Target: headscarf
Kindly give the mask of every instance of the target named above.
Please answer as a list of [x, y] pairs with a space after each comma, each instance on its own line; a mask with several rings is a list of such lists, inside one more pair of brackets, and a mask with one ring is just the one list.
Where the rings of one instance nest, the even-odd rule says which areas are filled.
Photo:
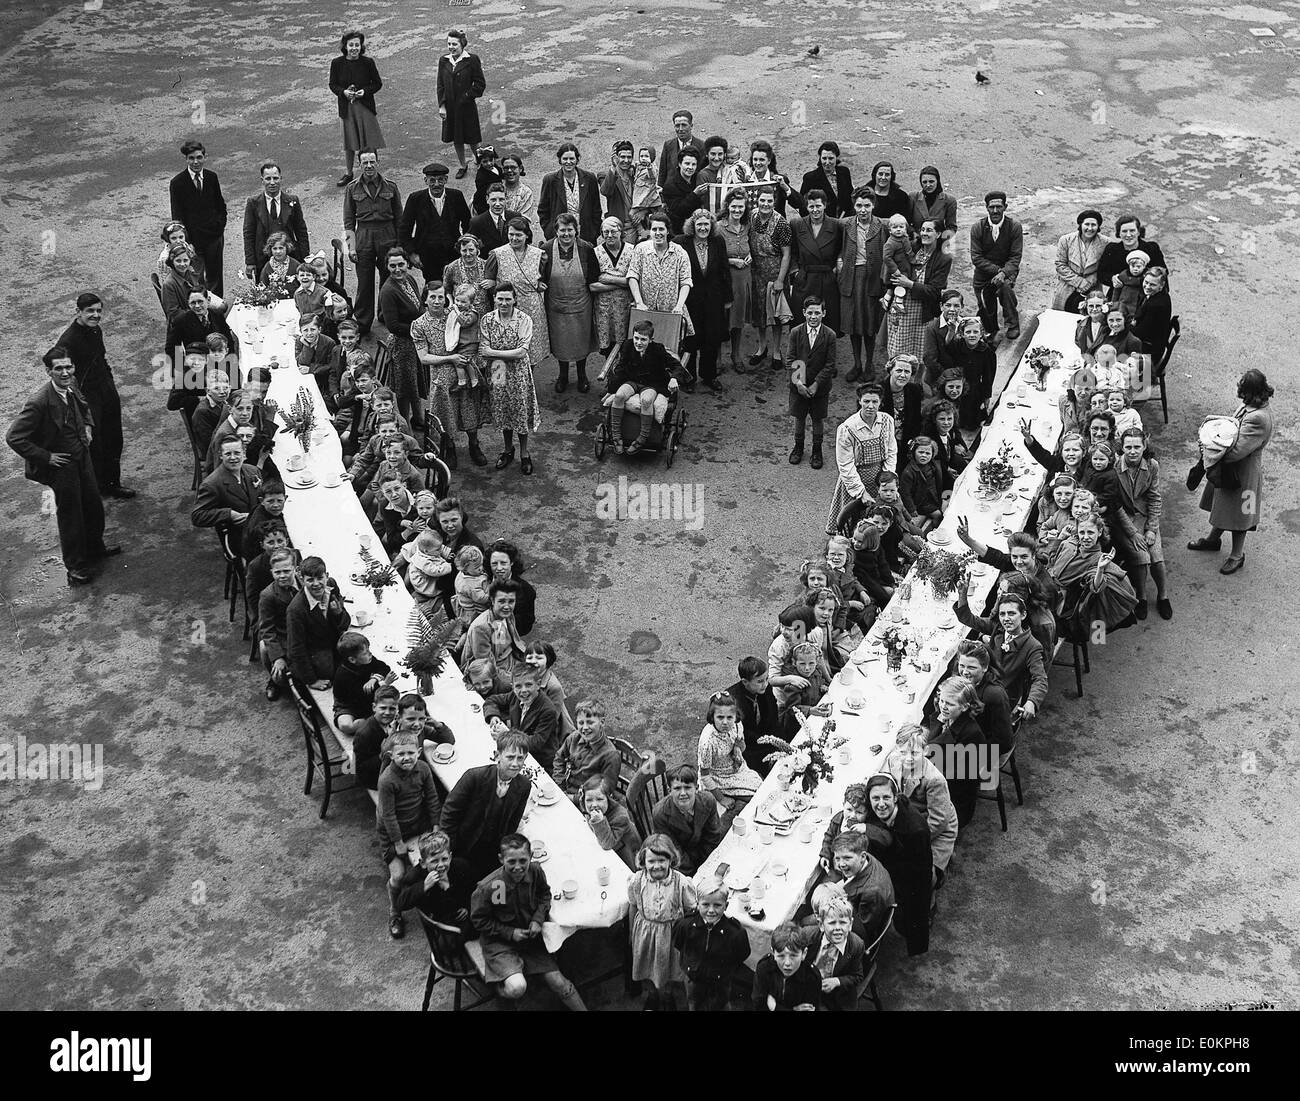
[[[943, 194], [943, 186], [941, 176], [936, 166], [928, 165], [921, 169], [918, 175], [918, 183], [920, 182], [920, 178], [927, 174], [935, 176], [937, 183], [937, 187], [933, 197], [937, 197]], [[874, 173], [873, 175], [873, 184], [874, 182]]]

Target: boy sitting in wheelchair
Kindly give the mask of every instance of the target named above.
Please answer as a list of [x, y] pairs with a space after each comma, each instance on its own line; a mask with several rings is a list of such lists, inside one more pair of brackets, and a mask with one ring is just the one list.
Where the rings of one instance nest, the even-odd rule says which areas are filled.
[[[646, 446], [654, 424], [662, 424], [669, 405], [669, 394], [677, 390], [679, 381], [670, 374], [679, 365], [662, 344], [653, 341], [654, 325], [644, 320], [634, 324], [630, 338], [619, 346], [598, 378], [606, 380], [606, 396], [602, 399], [613, 440], [619, 454], [634, 455]], [[625, 446], [621, 429], [623, 411], [640, 415], [639, 434], [631, 444]], [[618, 413], [618, 424], [613, 418]]]

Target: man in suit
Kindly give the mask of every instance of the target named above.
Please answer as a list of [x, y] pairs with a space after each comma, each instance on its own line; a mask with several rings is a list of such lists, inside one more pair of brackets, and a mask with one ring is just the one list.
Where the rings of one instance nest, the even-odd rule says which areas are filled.
[[836, 345], [838, 334], [823, 323], [824, 307], [819, 297], [811, 295], [804, 299], [803, 310], [805, 322], [793, 328], [790, 335], [788, 353], [791, 375], [789, 390], [789, 411], [795, 420], [795, 438], [788, 462], [798, 465], [803, 458], [806, 420], [812, 419], [812, 450], [810, 464], [813, 469], [820, 469], [824, 465], [823, 432], [832, 382], [836, 373]]
[[528, 739], [521, 731], [512, 730], [497, 737], [497, 759], [495, 763], [467, 769], [444, 800], [440, 818], [440, 828], [450, 837], [453, 853], [469, 862], [477, 877], [481, 879], [498, 866], [497, 851], [501, 838], [517, 830], [527, 805], [532, 786], [529, 778], [522, 773], [528, 754]]
[[94, 292], [83, 292], [76, 300], [76, 317], [56, 343], [66, 350], [75, 366], [77, 387], [90, 407], [94, 427], [90, 455], [101, 494], [119, 499], [135, 498], [136, 492], [121, 485], [121, 457], [124, 444], [120, 399], [111, 367], [107, 363], [102, 327], [103, 300]]
[[261, 166], [262, 191], [246, 200], [243, 225], [245, 272], [250, 279], [255, 279], [268, 258], [264, 251], [267, 241], [274, 232], [286, 232], [290, 241], [290, 255], [302, 262], [310, 252], [310, 240], [301, 204], [296, 196], [282, 191], [280, 167], [274, 161], [266, 161]]
[[171, 218], [184, 224], [189, 241], [202, 258], [208, 288], [219, 297], [223, 295], [223, 267], [224, 233], [227, 221], [227, 208], [217, 175], [204, 167], [206, 153], [202, 141], [188, 140], [181, 148], [181, 154], [186, 158], [187, 168], [172, 178], [169, 184]]
[[447, 187], [449, 168], [441, 163], [435, 162], [425, 166], [423, 170], [425, 189], [411, 194], [406, 201], [400, 221], [400, 240], [414, 264], [420, 267], [425, 280], [441, 280], [445, 267], [459, 257], [457, 239], [470, 228], [471, 214], [462, 192]]
[[1014, 289], [1023, 252], [1023, 232], [1021, 224], [1006, 213], [1007, 197], [1004, 191], [990, 191], [985, 197], [987, 215], [973, 224], [970, 231], [970, 251], [973, 268], [973, 287], [977, 299], [979, 316], [985, 330], [992, 337], [998, 333], [997, 309], [1001, 304], [1007, 340], [1015, 340], [1020, 334], [1018, 303]]
[[506, 197], [504, 184], [499, 181], [488, 186], [486, 197], [487, 211], [472, 218], [468, 231], [476, 236], [482, 242], [481, 255], [485, 258], [494, 249], [507, 243], [505, 228], [505, 213]]
[[663, 188], [670, 173], [676, 169], [681, 151], [689, 146], [695, 148], [699, 154], [699, 163], [705, 163], [705, 152], [702, 141], [693, 136], [693, 114], [688, 110], [680, 110], [674, 113], [672, 120], [675, 136], [664, 142], [661, 148], [658, 171], [658, 185]]
[[960, 291], [954, 288], [948, 288], [940, 295], [940, 316], [926, 323], [922, 330], [922, 380], [929, 392], [938, 388], [938, 379], [944, 371], [957, 365], [947, 350], [953, 341], [960, 339], [958, 321], [964, 308], [964, 297]]
[[302, 685], [317, 690], [328, 688], [335, 672], [335, 652], [339, 637], [351, 627], [351, 617], [344, 604], [336, 583], [329, 577], [324, 561], [312, 555], [303, 561], [299, 571], [302, 589], [291, 601], [286, 611], [286, 657], [289, 670]]
[[682, 765], [668, 772], [669, 793], [654, 806], [652, 814], [653, 831], [670, 835], [683, 856], [679, 869], [684, 875], [691, 876], [696, 872], [722, 840], [723, 834], [716, 800], [712, 794], [699, 790], [697, 769], [689, 765]]
[[538, 201], [538, 216], [545, 239], [552, 239], [555, 235], [555, 222], [558, 216], [566, 211], [574, 214], [579, 220], [578, 238], [590, 245], [599, 240], [601, 211], [598, 181], [594, 174], [579, 167], [580, 153], [574, 143], [566, 142], [558, 148], [557, 153], [560, 169], [544, 176]]
[[25, 476], [52, 489], [63, 561], [69, 586], [86, 585], [92, 581], [90, 569], [97, 560], [121, 554], [121, 546], [104, 544], [104, 510], [90, 454], [95, 425], [90, 405], [74, 383], [76, 369], [67, 348], [56, 345], [42, 357], [50, 380], [29, 399], [7, 432], [6, 443], [25, 460]]
[[214, 333], [221, 334], [233, 354], [237, 355], [239, 348], [238, 340], [226, 321], [224, 315], [210, 309], [206, 292], [192, 289], [187, 300], [188, 309], [179, 315], [169, 327], [167, 342], [167, 353], [176, 357], [178, 347], [186, 351], [197, 351], [207, 356], [207, 337]]
[[225, 527], [229, 529], [231, 546], [237, 550], [243, 546], [245, 523], [258, 504], [261, 475], [256, 467], [245, 462], [245, 445], [238, 437], [233, 435], [225, 438], [220, 445], [220, 464], [200, 485], [191, 517], [194, 527]]
[[360, 176], [346, 186], [344, 193], [344, 223], [349, 258], [356, 267], [357, 289], [353, 314], [363, 336], [369, 332], [375, 316], [375, 271], [380, 269], [380, 286], [387, 277], [387, 251], [397, 244], [402, 207], [399, 189], [379, 173], [378, 153], [370, 148], [359, 152]]
[[483, 715], [494, 734], [510, 730], [520, 730], [527, 736], [529, 752], [548, 775], [553, 771], [554, 759], [561, 743], [559, 714], [554, 705], [539, 689], [537, 673], [532, 667], [521, 663], [512, 671], [512, 692], [492, 696], [485, 700]]

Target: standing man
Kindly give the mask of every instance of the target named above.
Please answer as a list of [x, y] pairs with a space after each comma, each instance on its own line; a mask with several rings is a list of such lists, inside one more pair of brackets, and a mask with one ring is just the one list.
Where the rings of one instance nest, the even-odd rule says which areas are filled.
[[446, 188], [449, 170], [446, 165], [434, 161], [423, 169], [426, 188], [409, 196], [403, 210], [400, 223], [401, 244], [416, 265], [420, 267], [426, 281], [432, 279], [441, 281], [444, 268], [460, 256], [456, 241], [469, 227], [471, 216], [467, 202], [460, 191]]
[[447, 35], [448, 54], [440, 58], [437, 77], [438, 116], [442, 119], [442, 142], [453, 143], [459, 163], [457, 179], [467, 176], [468, 168], [465, 145], [477, 146], [483, 140], [476, 102], [483, 94], [486, 86], [479, 56], [466, 52], [467, 37], [464, 31], [452, 30]]
[[560, 169], [544, 176], [538, 203], [538, 215], [544, 237], [549, 240], [555, 237], [555, 222], [559, 215], [568, 212], [579, 220], [578, 237], [592, 247], [600, 238], [601, 211], [598, 181], [594, 174], [579, 167], [580, 153], [574, 143], [566, 142], [558, 148], [557, 153]]
[[29, 399], [7, 433], [6, 443], [25, 460], [25, 477], [50, 487], [53, 492], [62, 555], [70, 587], [91, 583], [90, 567], [97, 560], [121, 554], [121, 545], [106, 546], [103, 539], [105, 516], [90, 452], [95, 426], [91, 406], [75, 384], [76, 367], [67, 349], [57, 344], [42, 357], [50, 380]]
[[832, 382], [836, 374], [836, 342], [839, 334], [824, 323], [824, 307], [820, 298], [810, 294], [803, 302], [804, 323], [791, 329], [788, 351], [790, 370], [788, 409], [795, 422], [794, 444], [788, 458], [791, 464], [798, 465], [804, 455], [805, 423], [808, 418], [812, 420], [812, 450], [810, 464], [813, 469], [821, 469], [824, 463], [823, 434]]
[[674, 113], [672, 120], [675, 136], [664, 142], [660, 153], [658, 172], [658, 184], [662, 190], [671, 172], [676, 170], [681, 152], [688, 147], [694, 147], [699, 155], [699, 163], [705, 163], [705, 152], [702, 142], [693, 136], [693, 114], [688, 110], [680, 110]]
[[202, 258], [206, 282], [209, 290], [220, 298], [223, 294], [223, 267], [224, 233], [227, 221], [227, 208], [217, 175], [204, 167], [206, 153], [203, 143], [192, 139], [182, 144], [181, 151], [187, 162], [187, 169], [177, 174], [169, 183], [171, 218], [184, 224], [189, 242]]
[[1014, 290], [1023, 251], [1023, 233], [1021, 224], [1007, 214], [1007, 197], [1004, 191], [990, 191], [985, 197], [987, 215], [972, 225], [970, 232], [970, 251], [973, 268], [973, 285], [979, 317], [986, 333], [992, 338], [998, 333], [997, 305], [1001, 304], [1008, 340], [1015, 340], [1020, 334], [1018, 303]]
[[375, 314], [375, 270], [380, 269], [380, 285], [387, 277], [386, 251], [397, 244], [402, 207], [398, 188], [379, 173], [377, 151], [363, 148], [359, 153], [360, 177], [347, 185], [344, 194], [344, 223], [349, 259], [355, 265], [358, 287], [354, 305], [354, 315], [363, 336], [369, 333]]
[[494, 249], [506, 243], [505, 228], [505, 212], [506, 198], [504, 182], [496, 182], [488, 185], [486, 196], [487, 209], [484, 213], [474, 216], [470, 223], [469, 232], [475, 235], [482, 243], [481, 255], [485, 258]]
[[275, 232], [286, 232], [290, 241], [289, 255], [302, 262], [310, 252], [310, 242], [302, 207], [297, 197], [281, 191], [281, 170], [276, 162], [268, 161], [259, 166], [263, 190], [246, 201], [243, 225], [245, 271], [248, 277], [255, 280], [267, 257], [264, 250], [268, 239]]
[[122, 499], [135, 498], [136, 492], [121, 485], [121, 457], [124, 443], [120, 400], [112, 370], [107, 361], [101, 325], [103, 312], [102, 298], [92, 292], [83, 292], [76, 300], [76, 317], [57, 342], [69, 355], [75, 367], [76, 385], [90, 407], [93, 429], [90, 456], [101, 495]]

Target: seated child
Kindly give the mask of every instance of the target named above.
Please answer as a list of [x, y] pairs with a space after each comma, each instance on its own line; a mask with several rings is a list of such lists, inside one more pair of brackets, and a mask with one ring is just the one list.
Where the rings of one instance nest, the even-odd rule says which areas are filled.
[[602, 849], [613, 852], [630, 868], [635, 870], [637, 853], [643, 841], [627, 810], [612, 794], [614, 790], [605, 776], [597, 774], [588, 777], [578, 788], [574, 801], [586, 820]]
[[396, 891], [408, 867], [419, 861], [418, 837], [434, 827], [440, 821], [441, 805], [431, 767], [421, 756], [419, 735], [401, 730], [388, 739], [392, 760], [381, 773], [377, 787], [376, 823], [384, 861], [389, 871], [388, 889], [390, 902], [389, 931], [393, 939], [404, 937], [405, 921], [396, 903]]
[[552, 774], [557, 784], [571, 797], [593, 778], [603, 778], [610, 793], [617, 791], [621, 765], [619, 752], [605, 732], [605, 707], [594, 699], [583, 699], [577, 705], [577, 721], [575, 730], [566, 736], [555, 758]]
[[414, 541], [425, 530], [437, 527], [433, 518], [437, 499], [435, 494], [430, 490], [421, 490], [414, 495], [414, 514], [403, 518], [401, 525], [401, 536], [403, 545]]
[[1050, 497], [1040, 498], [1037, 531], [1040, 543], [1049, 544], [1061, 538], [1071, 518], [1071, 513], [1076, 487], [1074, 478], [1067, 474], [1056, 474], [1050, 484]]
[[828, 586], [837, 588], [845, 600], [848, 622], [857, 624], [864, 632], [870, 629], [876, 617], [877, 610], [866, 590], [853, 574], [854, 559], [852, 541], [844, 536], [832, 536], [828, 540], [825, 552]]
[[694, 1012], [726, 1011], [730, 1006], [730, 992], [732, 980], [737, 970], [748, 958], [751, 948], [748, 934], [738, 920], [726, 914], [729, 897], [728, 888], [719, 880], [700, 886], [696, 912], [678, 919], [674, 926], [672, 942], [679, 955], [686, 974], [689, 1008]]
[[553, 670], [558, 656], [550, 643], [534, 641], [527, 645], [524, 654], [524, 662], [536, 671], [539, 690], [544, 693], [554, 706], [560, 716], [561, 736], [566, 737], [576, 732], [577, 728], [567, 706], [566, 695], [563, 684]]
[[[792, 650], [790, 663], [781, 670], [784, 675], [794, 674], [795, 683], [786, 684], [774, 690], [778, 705], [778, 712], [785, 730], [797, 729], [797, 723], [789, 713], [792, 708], [797, 708], [805, 715], [819, 705], [830, 684], [831, 674], [819, 649], [815, 644], [806, 641], [796, 645]], [[804, 687], [797, 687], [798, 680], [804, 681]]]
[[912, 440], [910, 446], [911, 457], [898, 479], [898, 487], [903, 506], [907, 513], [917, 517], [919, 529], [916, 534], [924, 535], [942, 523], [945, 473], [934, 460], [935, 452], [934, 442], [928, 436], [920, 435]]
[[846, 898], [828, 896], [816, 909], [818, 927], [809, 944], [808, 955], [820, 975], [823, 1008], [830, 1011], [852, 1012], [856, 1009], [859, 988], [864, 978], [865, 942], [852, 928], [854, 921], [854, 905]]
[[375, 513], [372, 519], [373, 525], [379, 532], [383, 546], [391, 558], [399, 554], [407, 541], [403, 537], [403, 527], [407, 517], [415, 514], [415, 500], [403, 481], [395, 472], [390, 472], [380, 483], [380, 492]]
[[881, 304], [893, 314], [903, 313], [903, 303], [907, 293], [904, 287], [891, 285], [891, 276], [899, 274], [909, 279], [913, 277], [913, 251], [910, 238], [910, 228], [907, 218], [900, 214], [895, 214], [888, 220], [888, 234], [883, 245], [883, 281], [887, 289]]
[[319, 315], [311, 313], [299, 317], [299, 332], [295, 342], [295, 358], [300, 374], [313, 376], [323, 400], [328, 398], [329, 374], [336, 342], [322, 333]]
[[1127, 318], [1132, 319], [1142, 298], [1142, 285], [1145, 273], [1150, 263], [1150, 255], [1140, 248], [1129, 251], [1126, 257], [1127, 270], [1118, 275], [1118, 285], [1110, 288], [1111, 300], [1119, 304], [1123, 309]]
[[466, 687], [472, 690], [484, 699], [494, 695], [508, 694], [511, 687], [508, 680], [500, 676], [492, 658], [478, 658], [470, 661], [466, 667], [464, 680]]
[[480, 339], [479, 318], [473, 307], [476, 288], [471, 283], [459, 284], [454, 292], [453, 301], [447, 311], [445, 325], [446, 347], [448, 354], [456, 353], [467, 357], [468, 361], [464, 366], [456, 365], [453, 388], [476, 388], [482, 380], [481, 374], [476, 364], [479, 354]]
[[456, 553], [454, 561], [457, 572], [454, 582], [453, 608], [463, 629], [467, 629], [470, 623], [489, 607], [488, 586], [489, 580], [486, 576], [482, 549], [474, 544], [466, 544]]
[[768, 652], [769, 685], [775, 693], [780, 688], [792, 685], [800, 690], [807, 685], [805, 680], [795, 674], [779, 672], [792, 662], [794, 646], [807, 640], [807, 633], [816, 623], [812, 610], [802, 601], [787, 608], [778, 615], [778, 625]]
[[1116, 457], [1114, 449], [1108, 444], [1102, 443], [1089, 447], [1079, 485], [1093, 493], [1100, 510], [1100, 518], [1106, 521], [1115, 547], [1125, 566], [1135, 560], [1134, 550], [1138, 536], [1131, 517], [1124, 508], [1115, 463]]
[[406, 582], [417, 606], [428, 618], [441, 603], [441, 594], [437, 588], [438, 580], [452, 573], [453, 565], [442, 556], [444, 542], [441, 532], [434, 526], [420, 533], [414, 540], [403, 547], [394, 561], [395, 565], [401, 562], [407, 563]]
[[784, 922], [775, 929], [771, 938], [771, 953], [757, 963], [752, 993], [752, 1002], [754, 1011], [816, 1011], [821, 1001], [821, 975], [806, 958], [806, 947], [803, 930], [792, 922]]
[[710, 698], [706, 721], [698, 740], [697, 759], [700, 788], [720, 798], [743, 804], [754, 796], [763, 779], [744, 762], [745, 743], [737, 703], [728, 692], [718, 692]]
[[292, 295], [300, 318], [309, 315], [320, 315], [325, 308], [326, 292], [318, 283], [315, 270], [307, 265], [301, 265], [297, 273], [300, 288]]
[[255, 556], [260, 545], [263, 528], [269, 523], [284, 524], [283, 516], [287, 495], [284, 484], [278, 479], [268, 478], [261, 483], [259, 491], [260, 502], [244, 524], [243, 556], [246, 561]]
[[369, 642], [363, 634], [349, 630], [341, 635], [336, 646], [338, 657], [332, 683], [334, 702], [334, 722], [341, 733], [351, 735], [359, 721], [370, 717], [373, 712], [373, 696], [381, 686], [392, 683], [396, 676], [386, 662], [371, 655]]
[[829, 587], [841, 601], [836, 626], [843, 627], [849, 611], [842, 591], [838, 585], [831, 582], [831, 571], [824, 561], [805, 560], [801, 565], [800, 578], [800, 595], [805, 598]]
[[1136, 429], [1145, 435], [1143, 425], [1139, 413], [1129, 405], [1127, 391], [1120, 389], [1116, 389], [1109, 392], [1107, 396], [1107, 407], [1115, 419], [1115, 440], [1122, 440], [1125, 432], [1131, 429]]
[[851, 783], [845, 788], [843, 808], [832, 816], [823, 837], [819, 859], [823, 871], [831, 882], [838, 883], [841, 877], [835, 870], [833, 842], [843, 833], [866, 833], [868, 793], [865, 783]]
[[386, 762], [380, 761], [385, 741], [397, 731], [400, 691], [391, 684], [379, 686], [373, 697], [373, 714], [368, 718], [356, 724], [353, 734], [353, 751], [354, 765], [357, 782], [371, 790], [376, 790], [380, 773]]
[[1102, 344], [1097, 350], [1093, 367], [1093, 371], [1096, 377], [1096, 388], [1100, 390], [1126, 389], [1129, 384], [1127, 365], [1122, 368], [1118, 365], [1118, 356], [1113, 344]]
[[[907, 508], [902, 498], [899, 477], [896, 472], [885, 470], [879, 477], [876, 503], [888, 506], [893, 512], [893, 524], [897, 536], [891, 540], [886, 537], [886, 543], [897, 547], [899, 560], [910, 563], [924, 546], [921, 528], [921, 518]], [[886, 550], [887, 557], [891, 557], [888, 544]]]
[[885, 923], [896, 900], [894, 887], [889, 873], [875, 856], [868, 851], [869, 841], [867, 832], [843, 831], [832, 843], [833, 878], [840, 883], [855, 912], [855, 930], [866, 944], [873, 943], [885, 928]]
[[[603, 402], [612, 412], [611, 425], [618, 453], [635, 454], [645, 446], [655, 421], [661, 423], [667, 411], [669, 390], [678, 386], [670, 374], [673, 363], [664, 346], [653, 341], [654, 325], [648, 321], [638, 321], [629, 338], [622, 343], [596, 381], [602, 380], [608, 372], [607, 394]], [[635, 441], [625, 448], [622, 441], [621, 420], [624, 409], [640, 416], [639, 434]]]
[[398, 730], [415, 733], [421, 738], [421, 750], [425, 748], [426, 743], [455, 745], [455, 736], [449, 726], [429, 716], [424, 698], [415, 692], [407, 692], [400, 697], [398, 703]]

